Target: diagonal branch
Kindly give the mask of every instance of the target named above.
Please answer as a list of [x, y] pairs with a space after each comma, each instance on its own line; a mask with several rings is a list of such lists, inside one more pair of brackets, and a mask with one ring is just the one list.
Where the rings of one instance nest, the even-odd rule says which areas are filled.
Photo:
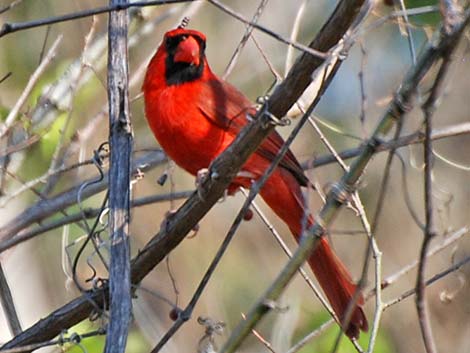
[[5, 315], [10, 332], [13, 335], [17, 335], [21, 333], [22, 329], [21, 325], [14, 303], [10, 288], [1, 263], [0, 264], [0, 298], [1, 306]]

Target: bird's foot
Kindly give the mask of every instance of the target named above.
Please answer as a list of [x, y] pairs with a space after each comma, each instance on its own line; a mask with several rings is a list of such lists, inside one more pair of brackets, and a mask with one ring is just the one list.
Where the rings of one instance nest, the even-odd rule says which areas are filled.
[[175, 215], [177, 211], [176, 209], [172, 209], [170, 210], [169, 210], [165, 213], [164, 218], [160, 225], [161, 230], [162, 230], [166, 233], [168, 229], [170, 221]]
[[291, 121], [287, 117], [283, 117], [279, 118], [273, 114], [269, 111], [269, 96], [261, 96], [256, 99], [257, 107], [257, 111], [261, 112], [259, 116], [265, 116], [269, 118], [266, 122], [265, 127], [267, 127], [267, 125], [282, 126], [286, 126], [290, 125]]
[[208, 168], [204, 168], [197, 171], [196, 177], [195, 184], [198, 195], [200, 199], [204, 201], [205, 199], [204, 195], [204, 191], [202, 187], [203, 182], [209, 177], [209, 170]]
[[203, 168], [199, 170], [198, 170], [196, 175], [196, 179], [195, 181], [196, 187], [199, 187], [202, 183], [209, 175], [209, 169], [207, 168]]
[[198, 195], [203, 202], [205, 199], [205, 192], [206, 192], [203, 187], [203, 184], [207, 178], [216, 180], [219, 176], [219, 175], [216, 171], [212, 170], [210, 170], [207, 168], [203, 168], [198, 171], [196, 176], [196, 180], [195, 182]]

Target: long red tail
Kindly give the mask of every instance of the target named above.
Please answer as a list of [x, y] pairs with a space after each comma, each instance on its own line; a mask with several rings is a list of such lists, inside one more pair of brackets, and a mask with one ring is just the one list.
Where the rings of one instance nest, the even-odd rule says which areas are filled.
[[[348, 271], [340, 260], [332, 250], [326, 238], [324, 236], [308, 260], [309, 264], [328, 299], [333, 309], [341, 322], [345, 322], [343, 320], [349, 305], [352, 300], [356, 290], [356, 286], [352, 280]], [[349, 320], [349, 324], [345, 331], [348, 336], [355, 339], [359, 336], [360, 330], [364, 331], [368, 331], [368, 322], [361, 307], [364, 303], [363, 295], [359, 293]]]
[[[346, 268], [338, 257], [334, 253], [325, 237], [323, 237], [308, 260], [308, 262], [339, 320], [343, 323], [344, 316], [353, 297], [356, 290], [356, 286], [352, 280], [351, 276]], [[304, 210], [302, 196], [299, 184], [289, 171], [279, 167], [268, 180], [260, 193], [263, 198], [266, 202], [273, 210], [290, 228], [296, 240], [299, 240], [299, 235], [301, 231], [302, 217], [304, 217]], [[350, 318], [348, 326], [344, 332], [351, 338], [358, 338], [360, 331], [368, 331], [368, 322], [361, 307], [364, 301], [362, 294], [359, 294]], [[314, 223], [310, 217], [309, 223]]]

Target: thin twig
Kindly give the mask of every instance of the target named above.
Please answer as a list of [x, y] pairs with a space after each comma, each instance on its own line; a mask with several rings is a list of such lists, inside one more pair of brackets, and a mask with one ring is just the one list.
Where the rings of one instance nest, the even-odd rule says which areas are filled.
[[[270, 342], [265, 339], [257, 330], [253, 329], [252, 332], [255, 337], [272, 353], [276, 353], [276, 352], [273, 348]], [[241, 313], [242, 318], [245, 319], [246, 317], [244, 313]]]
[[325, 332], [335, 321], [333, 318], [329, 318], [331, 319], [323, 323], [320, 327], [315, 330], [311, 332], [300, 340], [287, 351], [286, 353], [296, 353], [312, 340], [319, 336], [321, 334]]
[[4, 75], [1, 77], [0, 78], [0, 84], [7, 80], [12, 74], [12, 72], [10, 71], [8, 72]]
[[[375, 305], [374, 318], [372, 324], [367, 353], [373, 352], [377, 337], [382, 313], [384, 309], [384, 305], [381, 294], [382, 290], [381, 263], [381, 253], [376, 250], [374, 254], [376, 262], [375, 281]], [[379, 194], [377, 203], [373, 217], [371, 232], [373, 235], [377, 234], [378, 221], [385, 201], [393, 158], [395, 151], [393, 147], [389, 152], [386, 163]], [[392, 141], [396, 141], [399, 137], [402, 129], [403, 123], [400, 119], [397, 124], [393, 139]]]
[[416, 64], [416, 51], [414, 45], [413, 35], [411, 30], [411, 26], [409, 21], [408, 14], [404, 1], [405, 0], [398, 0], [403, 15], [402, 17], [405, 23], [404, 28], [405, 26], [406, 36], [408, 41], [408, 45], [410, 52], [413, 66], [414, 65]]
[[6, 317], [8, 326], [11, 334], [15, 336], [21, 333], [22, 329], [20, 321], [14, 303], [10, 288], [1, 263], [0, 264], [0, 300], [3, 311]]
[[[466, 227], [463, 227], [444, 239], [444, 241], [428, 251], [426, 256], [429, 258], [434, 255], [447, 248], [462, 238], [462, 237], [470, 232], [470, 228]], [[381, 288], [386, 288], [396, 282], [402, 277], [411, 271], [418, 266], [419, 261], [418, 259], [413, 261], [396, 272], [384, 278], [381, 284]], [[367, 296], [367, 298], [374, 294], [372, 290]]]
[[302, 44], [297, 42], [293, 42], [289, 39], [269, 29], [251, 21], [244, 18], [243, 16], [217, 0], [207, 0], [216, 7], [233, 17], [244, 23], [253, 27], [271, 36], [279, 41], [292, 46], [297, 49], [309, 54], [317, 58], [322, 59], [327, 59], [327, 54], [322, 52], [318, 50], [313, 49]]
[[122, 3], [112, 4], [87, 10], [78, 11], [68, 14], [29, 21], [16, 23], [4, 23], [0, 31], [0, 37], [4, 36], [8, 34], [23, 30], [64, 22], [92, 16], [95, 15], [114, 12], [124, 10], [133, 7], [142, 7], [160, 5], [164, 5], [185, 2], [196, 1], [194, 0], [150, 0], [146, 1], [138, 1], [127, 3]]
[[[265, 224], [269, 230], [273, 235], [281, 248], [289, 258], [292, 257], [292, 253], [281, 237], [280, 235], [274, 227], [269, 221], [256, 202], [253, 202], [252, 205], [255, 210]], [[334, 319], [338, 321], [336, 317], [334, 312], [328, 302], [317, 288], [313, 282], [309, 277], [306, 271], [302, 268], [303, 267], [299, 268], [299, 272], [307, 284], [312, 290], [323, 306]], [[244, 190], [242, 190], [243, 194], [248, 198], [248, 193]]]
[[[238, 58], [245, 45], [250, 37], [252, 32], [254, 28], [250, 23], [246, 29], [244, 34], [233, 54], [222, 76], [222, 79], [226, 79], [230, 74], [235, 65]], [[251, 20], [251, 23], [257, 23], [267, 4], [269, 0], [261, 0], [261, 1], [256, 10]]]
[[74, 333], [70, 333], [67, 337], [62, 335], [58, 338], [38, 343], [27, 345], [17, 347], [8, 349], [2, 349], [1, 352], [4, 353], [17, 353], [28, 352], [36, 350], [44, 347], [53, 346], [57, 346], [62, 347], [66, 343], [74, 344], [79, 346], [83, 350], [81, 351], [87, 352], [81, 344], [82, 339], [90, 338], [106, 334], [106, 330], [102, 329], [97, 330], [81, 334]]
[[424, 343], [427, 353], [433, 353], [437, 352], [436, 345], [433, 337], [426, 300], [425, 283], [424, 274], [427, 261], [427, 252], [432, 240], [436, 235], [433, 212], [432, 177], [433, 159], [431, 134], [432, 128], [432, 117], [435, 111], [437, 105], [437, 101], [442, 92], [445, 77], [451, 62], [450, 58], [453, 48], [451, 47], [446, 53], [440, 68], [434, 82], [429, 96], [423, 106], [425, 130], [424, 151], [424, 192], [425, 214], [425, 221], [424, 238], [420, 253], [416, 283], [416, 304], [421, 331]]
[[[301, 20], [305, 10], [307, 2], [307, 0], [303, 0], [298, 9], [292, 27], [290, 35], [290, 41], [296, 41], [299, 33]], [[293, 63], [294, 51], [294, 47], [290, 46], [287, 49], [284, 70], [284, 75], [286, 75], [290, 69]]]
[[[81, 181], [76, 185], [65, 191], [46, 200], [41, 200], [25, 210], [4, 226], [0, 228], [0, 239], [4, 241], [19, 235], [22, 230], [34, 223], [39, 222], [52, 215], [68, 207], [77, 203], [77, 195], [81, 192], [82, 201], [83, 200], [106, 189], [108, 182], [107, 176], [99, 183], [91, 184], [96, 177], [84, 181]], [[138, 170], [145, 172], [166, 161], [166, 156], [160, 151], [155, 151], [147, 154], [134, 161], [132, 170], [134, 174]], [[88, 183], [90, 186], [81, 191], [83, 183]]]
[[[68, 147], [64, 147], [68, 129], [72, 119], [74, 106], [71, 103], [68, 108], [65, 120], [61, 128], [59, 139], [55, 147], [48, 170], [48, 173], [52, 174], [54, 170], [55, 170], [62, 165], [67, 156], [68, 150], [72, 144], [68, 144]], [[86, 65], [84, 52], [85, 54], [87, 52], [91, 41], [95, 33], [97, 21], [96, 17], [92, 17], [92, 23], [88, 32], [85, 37], [80, 63], [77, 76], [70, 83], [70, 101], [73, 102], [75, 98], [83, 71]], [[59, 180], [59, 178], [55, 178], [49, 177], [43, 189], [43, 194], [49, 194], [52, 190]]]
[[[382, 152], [392, 150], [413, 144], [418, 144], [424, 142], [424, 134], [420, 131], [395, 139], [393, 138], [389, 141], [377, 141], [377, 152]], [[431, 134], [431, 140], [435, 140], [444, 139], [450, 137], [456, 137], [470, 134], [470, 122], [465, 122], [434, 130]], [[313, 161], [309, 161], [302, 164], [304, 169], [315, 168], [337, 162], [337, 157], [333, 154], [316, 157]], [[355, 148], [350, 149], [339, 152], [338, 155], [342, 160], [357, 157], [361, 152], [364, 146], [360, 146]]]
[[2, 14], [12, 9], [16, 6], [20, 4], [23, 0], [14, 0], [9, 4], [7, 5], [2, 8], [0, 8], [0, 14]]
[[[470, 256], [467, 256], [462, 260], [450, 267], [443, 271], [438, 273], [426, 281], [425, 282], [425, 286], [427, 287], [448, 275], [460, 269], [465, 265], [470, 262]], [[384, 309], [385, 310], [411, 296], [416, 294], [416, 286], [410, 289], [402, 293], [402, 294], [386, 303]]]

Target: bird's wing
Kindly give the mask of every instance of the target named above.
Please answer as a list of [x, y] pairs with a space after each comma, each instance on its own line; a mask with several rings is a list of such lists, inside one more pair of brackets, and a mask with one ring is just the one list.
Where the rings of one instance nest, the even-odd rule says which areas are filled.
[[[252, 104], [240, 91], [230, 84], [215, 77], [215, 79], [204, 81], [198, 96], [198, 108], [206, 118], [235, 137], [248, 122], [248, 116], [254, 116], [256, 111]], [[283, 138], [274, 130], [263, 142], [258, 149], [256, 153], [271, 161], [273, 160], [284, 143]], [[290, 171], [296, 178], [302, 186], [308, 185], [308, 180], [304, 173], [302, 168], [296, 158], [289, 149], [279, 164]]]

